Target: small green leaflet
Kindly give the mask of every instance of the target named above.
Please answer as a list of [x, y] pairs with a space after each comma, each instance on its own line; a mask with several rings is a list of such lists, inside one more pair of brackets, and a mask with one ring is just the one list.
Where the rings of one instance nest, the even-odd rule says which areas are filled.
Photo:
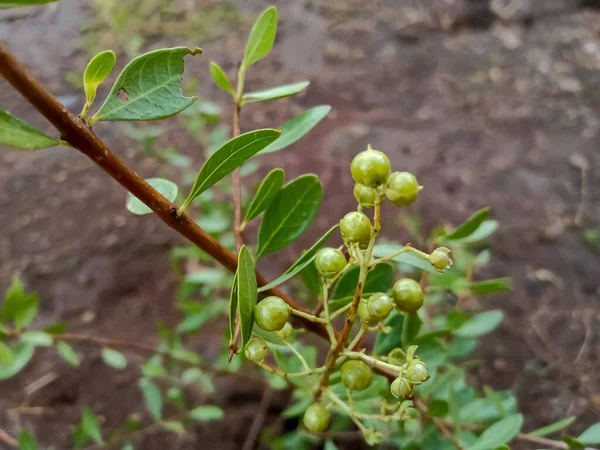
[[309, 81], [304, 81], [267, 89], [262, 91], [251, 92], [243, 95], [242, 104], [274, 100], [283, 98], [297, 94], [304, 90], [310, 83]]
[[234, 94], [234, 90], [227, 76], [221, 67], [215, 62], [211, 62], [209, 67], [211, 76], [216, 85], [223, 90], [233, 95]]
[[254, 322], [254, 308], [257, 302], [257, 284], [254, 263], [254, 261], [247, 247], [245, 245], [241, 247], [238, 257], [238, 266], [236, 279], [237, 283], [238, 309], [239, 308], [242, 342], [242, 346], [246, 345], [250, 338]]
[[3, 0], [0, 3], [0, 9], [5, 8], [20, 7], [32, 5], [40, 5], [55, 2], [59, 0]]
[[248, 68], [254, 63], [268, 55], [274, 43], [277, 29], [277, 11], [275, 7], [270, 7], [262, 13], [255, 23], [252, 29], [248, 39], [243, 60], [242, 71]]
[[96, 96], [98, 86], [103, 82], [113, 69], [116, 61], [116, 57], [113, 51], [107, 50], [98, 54], [88, 63], [83, 76], [84, 89], [86, 96], [86, 102], [80, 117], [85, 119], [90, 106], [94, 100]]
[[230, 140], [213, 153], [206, 161], [200, 170], [188, 197], [178, 212], [181, 213], [193, 199], [212, 186], [245, 162], [280, 136], [281, 131], [273, 129], [262, 129], [243, 134]]
[[513, 414], [500, 421], [495, 423], [487, 429], [486, 429], [472, 446], [468, 447], [468, 450], [489, 450], [510, 442], [519, 432], [523, 423], [523, 416], [520, 414]]
[[38, 150], [59, 145], [59, 141], [48, 136], [42, 133], [20, 119], [6, 111], [0, 109], [0, 143], [16, 149], [29, 150]]
[[14, 363], [14, 359], [15, 359], [12, 351], [9, 346], [4, 343], [5, 342], [0, 341], [0, 366], [10, 366]]
[[99, 423], [96, 414], [91, 409], [86, 407], [83, 411], [81, 424], [84, 433], [93, 441], [97, 443], [101, 443], [103, 442]]
[[139, 381], [139, 385], [142, 391], [144, 398], [145, 403], [148, 410], [153, 418], [158, 421], [161, 420], [162, 416], [163, 403], [161, 391], [150, 379], [146, 378], [141, 378]]
[[108, 348], [103, 348], [101, 355], [104, 362], [109, 366], [118, 370], [122, 370], [127, 366], [127, 362], [126, 358], [122, 353], [112, 349]]
[[465, 338], [471, 338], [481, 336], [490, 332], [497, 328], [503, 320], [504, 314], [502, 310], [493, 310], [475, 315], [454, 332], [454, 335]]
[[592, 445], [596, 444], [600, 444], [600, 423], [596, 423], [584, 431], [577, 439], [580, 442], [587, 445], [587, 444]]
[[471, 244], [480, 242], [486, 239], [494, 233], [498, 229], [499, 225], [498, 221], [494, 220], [484, 220], [481, 224], [473, 233], [466, 237], [459, 239], [453, 240], [451, 244]]
[[34, 346], [47, 347], [51, 346], [53, 343], [53, 339], [52, 335], [46, 332], [42, 331], [30, 331], [22, 334], [20, 338], [21, 341], [34, 345]]
[[[342, 275], [335, 285], [331, 294], [330, 307], [330, 311], [334, 312], [342, 308], [351, 302], [359, 279], [359, 268], [355, 266], [350, 269]], [[386, 292], [389, 288], [394, 275], [394, 268], [389, 264], [379, 264], [368, 273], [363, 292], [364, 295], [380, 292]]]
[[298, 238], [312, 223], [319, 209], [322, 199], [322, 187], [317, 175], [303, 175], [285, 186], [277, 195], [272, 203], [266, 210], [260, 225], [256, 255], [257, 260], [262, 256], [280, 250]]
[[[413, 253], [407, 252], [408, 253], [403, 253], [393, 258], [392, 261], [403, 264], [406, 264], [431, 273], [438, 273], [436, 270], [428, 261]], [[380, 244], [374, 246], [373, 255], [377, 257], [384, 257], [401, 249], [403, 246], [399, 244]]]
[[496, 292], [507, 291], [512, 291], [511, 278], [500, 278], [498, 279], [487, 280], [483, 281], [470, 283], [466, 286], [470, 289], [472, 293], [478, 295]]
[[458, 227], [451, 233], [447, 235], [440, 238], [440, 242], [444, 242], [462, 239], [467, 237], [477, 230], [482, 223], [488, 218], [490, 210], [489, 207], [486, 207], [481, 209], [475, 213], [466, 221]]
[[[177, 185], [171, 181], [160, 178], [151, 178], [145, 180], [148, 184], [162, 195], [169, 201], [172, 202], [176, 199], [178, 191]], [[140, 200], [129, 192], [127, 200], [126, 207], [131, 213], [138, 215], [145, 215], [153, 212], [152, 209], [147, 206]]]
[[234, 342], [233, 341], [238, 307], [238, 299], [237, 288], [238, 284], [237, 279], [237, 270], [233, 280], [232, 287], [230, 295], [229, 312], [230, 337], [230, 343]]
[[256, 217], [270, 205], [272, 201], [283, 186], [285, 178], [285, 173], [283, 169], [273, 169], [265, 178], [261, 183], [258, 188], [255, 195], [247, 209], [244, 224], [245, 224]]
[[184, 68], [184, 56], [202, 54], [202, 49], [191, 49], [184, 47], [171, 48], [155, 50], [137, 57], [126, 66], [117, 79], [104, 103], [96, 114], [89, 121], [90, 125], [101, 120], [158, 120], [177, 114], [191, 105], [197, 99], [193, 97], [189, 98], [184, 96], [180, 85]]
[[15, 327], [20, 330], [30, 325], [37, 315], [39, 308], [39, 296], [35, 293], [26, 293], [22, 283], [17, 276], [13, 276], [11, 284], [6, 292], [0, 320], [5, 321], [14, 321]]
[[388, 333], [377, 332], [376, 338], [373, 350], [374, 353], [381, 355], [387, 354], [393, 349], [401, 346], [402, 333], [405, 315], [393, 311], [384, 322], [384, 326], [392, 328]]
[[303, 253], [301, 257], [280, 276], [263, 287], [259, 288], [258, 292], [263, 292], [281, 284], [294, 276], [302, 270], [313, 261], [318, 250], [322, 247], [332, 234], [340, 225], [336, 225], [329, 230], [308, 250]]
[[21, 342], [12, 348], [13, 360], [11, 364], [6, 366], [0, 364], [0, 381], [8, 379], [12, 377], [23, 369], [31, 359], [34, 353], [35, 347], [29, 343]]
[[219, 420], [224, 417], [224, 411], [219, 407], [215, 405], [204, 405], [198, 407], [194, 409], [189, 412], [189, 418], [198, 421], [206, 421]]
[[534, 436], [541, 437], [563, 430], [572, 424], [576, 420], [576, 416], [571, 416], [559, 421], [554, 423], [538, 429], [527, 434]]
[[309, 109], [292, 118], [280, 127], [282, 134], [279, 139], [262, 150], [261, 153], [272, 153], [283, 149], [296, 142], [318, 124], [331, 111], [331, 106], [327, 105], [321, 105]]
[[70, 345], [62, 341], [57, 344], [57, 351], [62, 358], [68, 363], [72, 366], [80, 366], [80, 358]]
[[18, 439], [18, 445], [19, 450], [37, 450], [37, 444], [35, 439], [32, 434], [25, 430], [20, 432]]

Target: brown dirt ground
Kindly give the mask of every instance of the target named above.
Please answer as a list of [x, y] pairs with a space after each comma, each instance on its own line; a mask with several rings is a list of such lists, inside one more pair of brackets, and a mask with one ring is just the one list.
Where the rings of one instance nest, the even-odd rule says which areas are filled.
[[[278, 125], [301, 108], [328, 102], [335, 108], [325, 123], [288, 151], [262, 158], [265, 168], [284, 166], [290, 178], [306, 172], [317, 172], [324, 180], [325, 200], [317, 221], [294, 249], [308, 245], [353, 205], [348, 163], [369, 141], [389, 154], [395, 167], [413, 171], [426, 188], [409, 213], [419, 213], [427, 230], [443, 220], [455, 224], [486, 204], [502, 225], [492, 241], [493, 261], [482, 277], [512, 276], [515, 292], [490, 298], [475, 307], [504, 309], [508, 316], [501, 328], [485, 339], [477, 355], [486, 361], [476, 378], [499, 389], [514, 388], [529, 430], [571, 414], [580, 417], [573, 434], [600, 419], [599, 335], [600, 256], [583, 241], [582, 228], [573, 221], [580, 206], [584, 212], [583, 228], [599, 227], [600, 206], [600, 12], [595, 1], [551, 0], [508, 1], [444, 0], [278, 1], [282, 22], [273, 55], [253, 68], [247, 86], [252, 89], [310, 78], [311, 88], [301, 97], [250, 108], [243, 117], [243, 128]], [[125, 192], [78, 153], [64, 148], [29, 154], [3, 150], [0, 155], [0, 287], [7, 287], [12, 273], [21, 272], [28, 287], [42, 294], [40, 326], [67, 319], [73, 331], [153, 343], [155, 321], [177, 321], [173, 305], [174, 285], [169, 275], [169, 248], [179, 237], [153, 217], [131, 217], [124, 209]], [[43, 443], [57, 449], [68, 448], [69, 424], [77, 420], [81, 405], [89, 405], [105, 417], [108, 427], [119, 424], [130, 412], [143, 412], [132, 369], [118, 376], [101, 364], [97, 350], [90, 351], [81, 370], [71, 369], [49, 352], [41, 352], [19, 379], [0, 384], [0, 427], [13, 434], [21, 427], [31, 428]], [[74, 111], [84, 102], [81, 93], [62, 81], [66, 71], [83, 68], [85, 60], [77, 44], [83, 22], [93, 13], [88, 1], [64, 0], [55, 6], [1, 13], [0, 38]], [[145, 449], [241, 448], [263, 393], [257, 387], [221, 379], [218, 402], [227, 410], [228, 422], [201, 426], [181, 439], [155, 433], [144, 441]], [[235, 32], [212, 42], [171, 42], [180, 45], [201, 45], [207, 52], [190, 66], [206, 73], [206, 63], [213, 58], [232, 73], [247, 32], [238, 27]], [[152, 160], [135, 155], [113, 126], [100, 125], [96, 131], [144, 177], [162, 171]], [[0, 80], [0, 105], [49, 133], [51, 127]], [[274, 257], [262, 269], [271, 277], [295, 258], [293, 250]], [[26, 399], [22, 389], [50, 372], [56, 380]], [[268, 409], [267, 424], [275, 422], [288, 397], [278, 393]], [[207, 98], [224, 104], [224, 97], [205, 82], [201, 92]], [[268, 3], [259, 0], [243, 2], [242, 9], [256, 13]], [[14, 409], [22, 405], [48, 408], [42, 416]], [[185, 149], [190, 143], [173, 130], [168, 136]], [[388, 230], [401, 220], [388, 209]], [[196, 342], [197, 349], [210, 353], [211, 343]], [[389, 233], [390, 237], [406, 239], [405, 232]]]

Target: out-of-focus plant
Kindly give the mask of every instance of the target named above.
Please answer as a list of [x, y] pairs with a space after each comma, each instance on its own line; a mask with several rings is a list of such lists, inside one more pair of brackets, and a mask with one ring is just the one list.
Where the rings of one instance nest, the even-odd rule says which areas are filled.
[[[281, 436], [265, 431], [262, 442], [276, 448], [301, 448], [324, 441], [325, 448], [335, 449], [336, 433], [354, 427], [367, 444], [406, 449], [503, 450], [516, 438], [542, 447], [581, 448], [600, 443], [600, 423], [576, 437], [564, 434], [559, 442], [546, 436], [563, 432], [575, 419], [569, 418], [525, 434], [515, 398], [510, 392], [496, 392], [490, 386], [472, 387], [467, 377], [469, 369], [481, 363], [467, 359], [481, 337], [497, 328], [504, 316], [501, 310], [480, 312], [475, 297], [511, 289], [508, 278], [477, 281], [477, 270], [491, 258], [484, 244], [499, 225], [484, 207], [457, 227], [440, 226], [425, 240], [414, 216], [404, 223], [422, 251], [408, 243], [378, 242], [382, 226], [381, 205], [388, 201], [400, 209], [415, 203], [422, 188], [413, 173], [393, 171], [386, 153], [369, 147], [355, 156], [350, 166], [357, 208], [341, 218], [332, 218], [334, 226], [271, 283], [255, 271], [256, 263], [290, 245], [310, 227], [320, 207], [323, 193], [319, 178], [308, 173], [286, 183], [284, 169], [269, 171], [244, 209], [241, 177], [256, 168], [256, 155], [282, 150], [304, 136], [326, 116], [331, 107], [323, 105], [307, 109], [278, 128], [240, 133], [241, 111], [250, 105], [294, 95], [309, 87], [305, 81], [254, 92], [245, 92], [246, 72], [272, 50], [277, 28], [277, 11], [272, 6], [261, 14], [251, 31], [234, 84], [217, 62], [210, 63], [209, 71], [216, 85], [231, 96], [233, 115], [230, 140], [220, 122], [219, 107], [184, 95], [180, 85], [185, 56], [201, 54], [201, 50], [182, 47], [155, 50], [136, 57], [122, 71], [102, 105], [89, 116], [97, 89], [115, 65], [113, 52], [102, 52], [91, 61], [82, 80], [87, 101], [78, 119], [63, 109], [5, 48], [0, 47], [0, 72], [60, 130], [60, 139], [47, 136], [6, 111], [0, 111], [0, 143], [28, 151], [63, 145], [82, 151], [130, 191], [126, 207], [134, 214], [154, 213], [194, 244], [173, 249], [173, 267], [183, 278], [176, 303], [184, 317], [174, 329], [159, 325], [160, 343], [157, 347], [69, 333], [62, 322], [43, 329], [34, 326], [40, 300], [15, 277], [6, 294], [0, 318], [0, 380], [17, 376], [33, 357], [36, 347], [53, 347], [66, 362], [77, 367], [86, 355], [77, 349], [80, 344], [99, 345], [104, 362], [116, 370], [127, 368], [129, 350], [147, 355], [138, 384], [147, 407], [150, 425], [129, 418], [119, 429], [107, 432], [93, 410], [85, 407], [72, 435], [73, 447], [123, 445], [132, 450], [134, 433], [141, 426], [159, 427], [180, 434], [194, 421], [220, 420], [224, 414], [218, 406], [202, 404], [186, 388], [199, 385], [205, 394], [215, 391], [211, 380], [220, 375], [256, 377], [246, 360], [262, 368], [263, 383], [271, 389], [292, 388], [293, 404], [283, 412], [283, 418], [296, 419], [298, 430]], [[124, 127], [125, 133], [140, 143], [145, 154], [182, 170], [187, 196], [179, 198], [179, 185], [163, 178], [140, 179], [104, 145], [88, 126], [100, 121], [150, 121], [175, 115], [206, 151], [202, 168], [191, 171], [193, 160], [174, 147], [160, 148], [161, 127]], [[209, 362], [185, 345], [185, 336], [228, 311], [229, 328], [221, 357]], [[294, 278], [303, 280], [302, 298], [315, 300], [310, 310], [277, 288]], [[255, 246], [246, 246], [247, 223], [260, 220]], [[20, 449], [37, 449], [34, 437], [25, 430], [17, 438]], [[323, 337], [321, 353], [313, 340], [304, 339], [308, 332]], [[341, 246], [324, 246], [334, 236], [341, 237]], [[219, 261], [228, 271], [216, 267], [211, 260]], [[234, 202], [221, 201], [231, 194]]]

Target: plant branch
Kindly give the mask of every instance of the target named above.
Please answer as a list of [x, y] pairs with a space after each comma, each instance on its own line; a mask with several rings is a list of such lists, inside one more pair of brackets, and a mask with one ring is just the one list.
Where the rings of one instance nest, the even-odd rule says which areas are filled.
[[18, 448], [19, 445], [17, 440], [4, 431], [4, 430], [0, 429], [0, 442], [1, 442], [7, 445], [12, 448]]
[[[4, 45], [0, 42], [0, 74], [50, 122], [54, 125], [61, 134], [61, 138], [89, 158], [115, 180], [150, 208], [163, 222], [203, 250], [233, 274], [237, 268], [237, 256], [222, 245], [184, 213], [177, 217], [177, 208], [120, 160], [88, 126], [85, 122], [67, 110], [17, 59]], [[270, 288], [268, 294], [280, 297], [293, 308], [302, 311], [309, 312], [278, 288]], [[321, 324], [300, 319], [305, 328], [326, 338], [328, 333]], [[259, 286], [264, 286], [269, 282], [257, 271], [257, 281]]]

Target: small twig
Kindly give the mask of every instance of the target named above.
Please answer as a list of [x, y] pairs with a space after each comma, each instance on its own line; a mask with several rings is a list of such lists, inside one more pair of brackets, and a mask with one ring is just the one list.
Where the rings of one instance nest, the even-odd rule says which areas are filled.
[[242, 448], [242, 450], [251, 450], [253, 449], [257, 438], [264, 424], [273, 395], [273, 392], [268, 386], [264, 392], [254, 419]]
[[2, 442], [12, 448], [18, 448], [18, 441], [7, 433], [4, 430], [0, 429], [0, 442]]

